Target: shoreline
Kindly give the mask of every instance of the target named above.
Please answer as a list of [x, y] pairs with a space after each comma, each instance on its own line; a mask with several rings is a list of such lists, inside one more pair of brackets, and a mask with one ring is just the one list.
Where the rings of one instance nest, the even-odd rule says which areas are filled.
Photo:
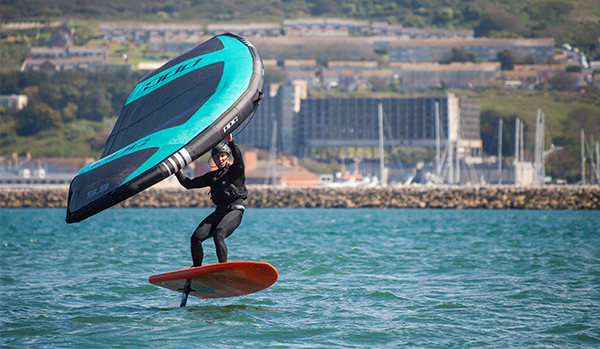
[[[396, 187], [276, 187], [257, 185], [248, 185], [249, 197], [245, 202], [245, 207], [286, 208], [433, 208], [468, 209], [531, 209], [554, 210], [600, 210], [600, 185], [575, 186], [559, 186], [519, 187], [508, 185], [470, 186], [418, 186]], [[207, 189], [191, 190], [178, 189], [158, 189], [150, 188], [114, 206], [124, 208], [213, 207]], [[68, 188], [0, 188], [0, 208], [66, 208]]]

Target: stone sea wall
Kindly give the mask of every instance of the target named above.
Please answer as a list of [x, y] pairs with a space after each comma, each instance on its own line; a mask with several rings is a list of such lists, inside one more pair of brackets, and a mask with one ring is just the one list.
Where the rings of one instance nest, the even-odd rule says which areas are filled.
[[[452, 208], [467, 209], [472, 208], [495, 209], [549, 209], [594, 210], [600, 209], [600, 186], [549, 186], [525, 188], [505, 185], [473, 187], [465, 186], [419, 186], [401, 187], [337, 188], [325, 187], [309, 188], [254, 186], [249, 186], [249, 197], [246, 201], [246, 207], [331, 208], [355, 208], [360, 207], [383, 208]], [[149, 189], [121, 203], [115, 207], [212, 207], [207, 190]], [[18, 208], [22, 207], [41, 208], [55, 208], [66, 207], [67, 189], [4, 189], [0, 188], [0, 208]]]

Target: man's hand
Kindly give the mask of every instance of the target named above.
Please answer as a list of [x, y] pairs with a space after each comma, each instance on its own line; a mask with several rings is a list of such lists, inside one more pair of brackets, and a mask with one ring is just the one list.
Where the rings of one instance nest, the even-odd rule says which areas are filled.
[[224, 138], [224, 141], [228, 142], [228, 143], [233, 141], [233, 139], [232, 134], [229, 134], [228, 136]]

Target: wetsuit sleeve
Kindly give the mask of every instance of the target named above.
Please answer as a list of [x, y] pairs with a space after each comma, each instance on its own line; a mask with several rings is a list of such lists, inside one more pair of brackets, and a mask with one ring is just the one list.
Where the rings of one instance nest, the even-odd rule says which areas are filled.
[[187, 189], [201, 188], [206, 187], [210, 185], [211, 172], [205, 174], [199, 177], [191, 179], [186, 176], [180, 171], [175, 174], [175, 175], [181, 185]]
[[237, 145], [234, 141], [227, 143], [232, 151], [233, 162], [229, 170], [232, 176], [231, 179], [235, 178], [236, 179], [245, 176], [245, 166], [243, 161], [243, 157], [241, 151]]

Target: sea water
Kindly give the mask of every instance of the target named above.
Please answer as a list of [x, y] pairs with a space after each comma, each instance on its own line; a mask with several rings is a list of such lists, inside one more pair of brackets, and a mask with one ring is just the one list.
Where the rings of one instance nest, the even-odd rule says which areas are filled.
[[[73, 226], [64, 223], [64, 209], [0, 209], [1, 290], [0, 345], [5, 348], [391, 348], [600, 348], [600, 211], [305, 209], [247, 209], [241, 226], [227, 240], [230, 261], [251, 260], [271, 263], [279, 272], [279, 280], [269, 289], [242, 297], [208, 300], [190, 297], [187, 308], [179, 308], [180, 294], [147, 283], [150, 275], [191, 266], [189, 235], [211, 209], [110, 209]], [[217, 262], [211, 240], [205, 241], [205, 264]]]

